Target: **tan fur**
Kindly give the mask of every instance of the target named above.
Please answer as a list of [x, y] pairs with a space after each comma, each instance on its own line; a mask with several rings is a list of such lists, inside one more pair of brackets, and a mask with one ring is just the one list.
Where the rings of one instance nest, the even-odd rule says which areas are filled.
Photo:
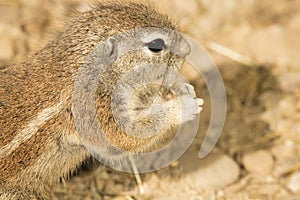
[[[70, 109], [72, 91], [78, 68], [84, 61], [87, 55], [102, 41], [112, 35], [135, 28], [146, 27], [163, 27], [173, 29], [175, 28], [168, 18], [149, 7], [141, 4], [121, 2], [123, 3], [97, 3], [90, 12], [82, 13], [76, 13], [65, 29], [55, 40], [48, 43], [44, 48], [30, 56], [28, 60], [21, 64], [9, 67], [0, 71], [0, 178], [0, 194], [2, 198], [16, 199], [50, 198], [48, 189], [58, 182], [60, 178], [66, 176], [90, 155], [77, 138]], [[117, 138], [115, 136], [110, 139], [128, 149], [136, 148], [135, 141]], [[111, 134], [117, 127], [106, 127]], [[110, 113], [104, 109], [103, 114], [109, 117]]]

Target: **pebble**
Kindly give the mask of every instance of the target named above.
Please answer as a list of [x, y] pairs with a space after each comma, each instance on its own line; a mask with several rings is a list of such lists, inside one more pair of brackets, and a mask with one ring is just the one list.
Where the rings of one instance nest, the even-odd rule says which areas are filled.
[[215, 148], [208, 156], [203, 159], [199, 159], [197, 152], [191, 151], [179, 159], [179, 165], [182, 170], [182, 173], [180, 179], [176, 179], [165, 176], [158, 175], [155, 173], [151, 174], [144, 183], [146, 195], [151, 195], [151, 199], [179, 199], [196, 200], [213, 199], [212, 196], [215, 196], [215, 190], [226, 187], [226, 186], [235, 182], [239, 178], [240, 170], [239, 166], [232, 158]]
[[297, 172], [293, 174], [290, 179], [287, 185], [287, 186], [292, 192], [296, 193], [300, 192], [300, 172]]
[[261, 175], [265, 175], [269, 174], [272, 170], [274, 163], [273, 157], [272, 156], [268, 151], [264, 150], [259, 150], [257, 151], [245, 154], [243, 157], [242, 161], [245, 168], [248, 172]]
[[274, 155], [277, 160], [282, 160], [282, 159], [286, 160], [287, 159], [296, 157], [297, 151], [295, 142], [291, 140], [287, 140], [282, 143], [275, 145], [271, 150], [272, 154]]
[[299, 162], [299, 159], [297, 157], [297, 147], [295, 142], [291, 140], [286, 140], [282, 142], [273, 146], [271, 150], [271, 151], [274, 156], [276, 160], [274, 167], [273, 172], [272, 171], [274, 177], [280, 177], [290, 172], [293, 167]]
[[290, 159], [282, 160], [282, 159], [276, 162], [274, 169], [273, 168], [273, 173], [272, 173], [274, 177], [278, 178], [285, 175], [290, 173], [294, 166], [298, 163], [298, 159], [296, 158], [292, 158]]
[[230, 184], [236, 181], [239, 177], [240, 169], [238, 165], [232, 158], [216, 149], [215, 148], [208, 156], [203, 159], [196, 158], [190, 158], [182, 160], [183, 169], [186, 177], [186, 181], [199, 188], [203, 188], [213, 190], [221, 189]]

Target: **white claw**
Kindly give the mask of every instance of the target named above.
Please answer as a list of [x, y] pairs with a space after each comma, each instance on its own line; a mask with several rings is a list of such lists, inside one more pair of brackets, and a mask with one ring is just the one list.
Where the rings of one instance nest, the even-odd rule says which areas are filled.
[[198, 107], [197, 110], [197, 114], [199, 114], [202, 110], [203, 108], [202, 107]]
[[197, 98], [196, 101], [198, 105], [198, 106], [202, 106], [204, 104], [204, 100], [201, 98]]

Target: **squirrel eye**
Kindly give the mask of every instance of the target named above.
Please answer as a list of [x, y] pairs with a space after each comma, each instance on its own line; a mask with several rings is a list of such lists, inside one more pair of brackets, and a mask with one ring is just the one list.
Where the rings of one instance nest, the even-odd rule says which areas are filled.
[[161, 51], [165, 49], [166, 49], [166, 45], [164, 41], [165, 40], [163, 40], [159, 38], [160, 39], [156, 39], [146, 44], [149, 50], [156, 53]]

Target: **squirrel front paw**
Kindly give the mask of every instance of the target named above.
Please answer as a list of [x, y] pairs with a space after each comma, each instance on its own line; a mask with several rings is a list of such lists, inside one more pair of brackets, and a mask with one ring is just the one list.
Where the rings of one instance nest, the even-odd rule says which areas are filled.
[[184, 82], [177, 82], [170, 88], [170, 92], [173, 93], [175, 98], [173, 100], [174, 104], [172, 107], [172, 111], [176, 110], [177, 111], [172, 113], [176, 113], [175, 119], [177, 124], [182, 124], [189, 121], [195, 119], [196, 115], [200, 113], [202, 110], [202, 106], [204, 102], [202, 98], [197, 98], [196, 95], [194, 88], [192, 85]]
[[199, 115], [202, 110], [202, 106], [204, 102], [203, 99], [199, 98], [193, 98], [187, 95], [185, 95], [180, 97], [181, 108], [182, 114], [181, 112], [181, 117], [180, 122], [183, 123], [190, 121], [195, 119], [195, 118], [198, 113]]

